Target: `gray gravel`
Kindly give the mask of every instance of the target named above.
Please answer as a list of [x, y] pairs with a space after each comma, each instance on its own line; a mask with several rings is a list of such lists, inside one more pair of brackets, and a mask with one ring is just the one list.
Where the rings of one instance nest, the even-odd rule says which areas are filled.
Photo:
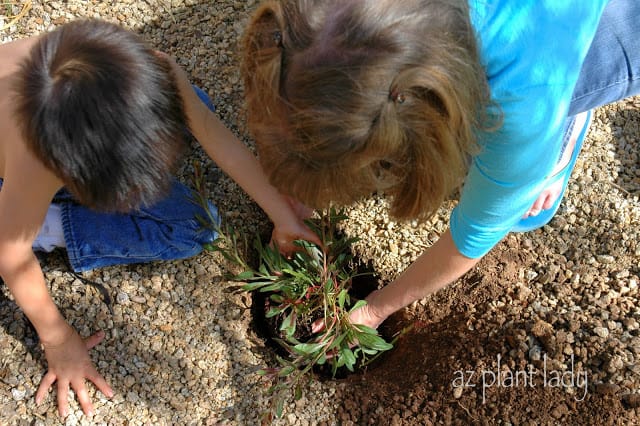
[[[91, 389], [97, 412], [91, 422], [83, 416], [75, 399], [65, 424], [258, 424], [269, 405], [255, 371], [273, 358], [251, 329], [248, 297], [229, 291], [234, 285], [223, 280], [223, 271], [229, 267], [221, 258], [208, 252], [189, 260], [100, 269], [84, 276], [105, 285], [114, 298], [113, 315], [102, 302], [98, 293], [68, 273], [61, 252], [43, 258], [43, 267], [54, 298], [68, 320], [84, 336], [103, 328], [108, 336], [92, 353], [95, 363], [117, 393], [110, 401]], [[589, 371], [602, 392], [638, 393], [640, 374], [637, 359], [640, 355], [638, 292], [639, 277], [640, 181], [639, 151], [640, 99], [635, 98], [598, 110], [559, 216], [544, 230], [508, 237], [507, 244], [516, 244], [540, 262], [522, 265], [519, 282], [505, 283], [505, 292], [514, 289], [517, 297], [533, 300], [526, 309], [527, 321], [547, 321], [549, 313], [590, 327], [580, 327], [548, 342], [543, 322], [533, 330], [521, 352], [512, 356], [533, 363], [540, 357], [542, 341], [558, 347], [557, 363], [565, 362], [572, 353]], [[31, 10], [14, 25], [0, 32], [2, 43], [32, 35], [79, 17], [97, 17], [117, 22], [142, 34], [152, 45], [177, 57], [196, 83], [210, 93], [224, 122], [250, 145], [245, 126], [236, 44], [255, 0], [182, 1], [124, 0], [109, 2], [68, 0], [64, 1], [33, 1]], [[43, 374], [45, 361], [32, 328], [4, 288], [0, 300], [0, 422], [8, 424], [59, 424], [53, 393], [39, 408], [34, 405], [34, 393]], [[425, 224], [392, 222], [385, 214], [385, 200], [374, 197], [351, 206], [345, 230], [362, 238], [355, 249], [364, 260], [370, 260], [383, 280], [392, 279], [443, 232], [452, 202], [445, 205], [434, 219]], [[247, 233], [269, 233], [269, 224], [258, 208], [194, 146], [180, 176], [189, 177], [191, 161], [202, 161], [206, 166], [211, 197], [229, 223]], [[311, 384], [300, 401], [288, 404], [280, 424], [336, 424], [344, 386], [331, 381]], [[477, 328], [497, 312], [507, 316], [511, 299], [506, 295], [495, 301], [494, 311], [476, 313]], [[590, 355], [599, 351], [607, 344], [605, 363], [589, 367]], [[7, 10], [0, 8], [0, 29], [9, 21]], [[429, 300], [410, 306], [409, 312], [426, 308]], [[13, 13], [20, 12], [20, 5], [14, 5]]]

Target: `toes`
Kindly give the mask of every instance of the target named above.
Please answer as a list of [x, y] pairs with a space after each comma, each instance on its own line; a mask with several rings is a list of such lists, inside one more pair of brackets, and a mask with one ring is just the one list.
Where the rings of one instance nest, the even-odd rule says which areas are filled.
[[549, 195], [545, 193], [538, 197], [538, 198], [531, 207], [530, 210], [531, 214], [535, 216], [535, 215], [539, 214], [542, 209], [546, 199], [547, 199]]
[[546, 198], [544, 204], [543, 202], [542, 208], [543, 210], [547, 210], [551, 208], [557, 198], [557, 197], [555, 198], [550, 196]]
[[547, 195], [544, 194], [537, 198], [536, 200], [529, 210], [526, 215], [528, 217], [533, 216], [537, 216], [542, 210], [545, 203], [546, 198], [547, 200]]
[[531, 209], [530, 211], [529, 209], [528, 215], [529, 217], [533, 216], [537, 216], [542, 211], [539, 209]]
[[551, 209], [557, 199], [557, 198], [561, 196], [562, 188], [562, 182], [555, 183], [549, 188], [542, 192], [532, 205], [528, 211], [523, 217], [525, 218], [533, 216], [536, 216], [542, 212], [540, 211]]

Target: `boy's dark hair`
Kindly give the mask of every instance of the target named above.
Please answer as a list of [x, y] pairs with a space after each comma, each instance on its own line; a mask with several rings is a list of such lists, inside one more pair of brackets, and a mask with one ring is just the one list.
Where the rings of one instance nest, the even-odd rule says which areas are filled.
[[137, 35], [114, 24], [96, 20], [73, 21], [42, 36], [21, 66], [15, 89], [17, 96], [16, 116], [29, 150], [62, 180], [64, 184], [82, 204], [95, 209], [111, 211], [126, 211], [154, 201], [168, 188], [171, 174], [185, 147], [185, 114], [179, 91], [169, 63], [157, 55]]
[[279, 0], [264, 2], [254, 15], [244, 37], [242, 70], [247, 101], [249, 126], [258, 143], [261, 162], [274, 186], [313, 207], [325, 207], [329, 202], [348, 203], [380, 189], [393, 197], [391, 214], [398, 218], [427, 218], [460, 185], [467, 171], [468, 158], [479, 151], [475, 133], [498, 125], [489, 112], [492, 102], [470, 19], [468, 0]]

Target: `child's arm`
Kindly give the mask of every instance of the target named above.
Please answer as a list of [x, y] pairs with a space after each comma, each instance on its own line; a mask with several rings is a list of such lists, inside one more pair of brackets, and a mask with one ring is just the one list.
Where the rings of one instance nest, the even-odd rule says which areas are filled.
[[388, 285], [370, 294], [367, 298], [368, 304], [351, 314], [351, 322], [376, 328], [390, 315], [416, 301], [424, 298], [451, 283], [463, 275], [478, 263], [479, 259], [471, 259], [459, 253], [454, 243], [449, 230], [447, 230], [432, 247], [428, 249], [395, 280]]
[[289, 252], [294, 250], [293, 239], [303, 239], [320, 244], [319, 239], [301, 220], [296, 214], [287, 199], [270, 184], [257, 159], [249, 149], [225, 127], [219, 119], [203, 104], [194, 91], [184, 71], [168, 56], [164, 55], [172, 63], [185, 107], [185, 111], [189, 121], [189, 127], [192, 133], [212, 160], [224, 171], [241, 186], [246, 193], [265, 211], [274, 224], [273, 239], [282, 251]]
[[[7, 166], [4, 183], [0, 195], [0, 274], [14, 297], [17, 304], [24, 312], [36, 330], [43, 346], [48, 364], [48, 371], [43, 378], [36, 394], [36, 402], [41, 403], [53, 383], [57, 381], [58, 408], [61, 416], [66, 416], [68, 409], [67, 397], [69, 386], [73, 388], [84, 412], [89, 415], [93, 409], [84, 382], [88, 378], [106, 395], [110, 397], [113, 393], [110, 387], [95, 369], [87, 351], [100, 342], [105, 335], [98, 333], [84, 341], [72, 327], [65, 321], [48, 292], [44, 277], [38, 261], [34, 255], [31, 246], [46, 213], [50, 200], [55, 192], [56, 186], [46, 182], [52, 182], [46, 171], [30, 168], [20, 168], [18, 162]], [[29, 176], [25, 176], [26, 170], [30, 170]]]

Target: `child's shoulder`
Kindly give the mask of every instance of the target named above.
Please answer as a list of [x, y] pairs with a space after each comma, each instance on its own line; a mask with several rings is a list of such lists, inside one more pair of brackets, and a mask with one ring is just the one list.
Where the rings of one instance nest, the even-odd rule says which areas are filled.
[[[0, 211], [18, 213], [28, 211], [45, 211], [57, 191], [63, 186], [61, 180], [38, 159], [27, 147], [21, 138], [19, 130], [14, 126], [9, 126], [14, 133], [0, 134], [0, 175], [2, 179], [0, 203], [12, 206], [9, 210], [0, 208]], [[4, 129], [0, 126], [0, 131]]]
[[29, 53], [31, 49], [38, 40], [38, 36], [20, 39], [6, 43], [0, 45], [0, 78], [6, 77], [18, 71], [19, 65]]
[[5, 176], [5, 166], [7, 159], [11, 155], [8, 151], [7, 147], [20, 142], [21, 135], [14, 117], [15, 117], [13, 109], [15, 105], [13, 89], [16, 75], [19, 71], [21, 62], [26, 58], [32, 47], [37, 41], [37, 37], [16, 40], [8, 43], [0, 44], [0, 177]]
[[23, 137], [19, 124], [15, 119], [15, 112], [11, 105], [15, 105], [14, 98], [8, 82], [0, 78], [0, 93], [4, 93], [0, 98], [0, 177], [6, 182], [11, 181], [13, 185], [17, 184], [24, 188], [30, 187], [32, 183], [45, 187], [61, 186], [57, 177], [28, 149]]
[[12, 100], [13, 96], [10, 82], [8, 78], [0, 78], [0, 177], [5, 177], [5, 165], [7, 157], [11, 155], [8, 152], [10, 144], [20, 142], [21, 136], [13, 116]]

